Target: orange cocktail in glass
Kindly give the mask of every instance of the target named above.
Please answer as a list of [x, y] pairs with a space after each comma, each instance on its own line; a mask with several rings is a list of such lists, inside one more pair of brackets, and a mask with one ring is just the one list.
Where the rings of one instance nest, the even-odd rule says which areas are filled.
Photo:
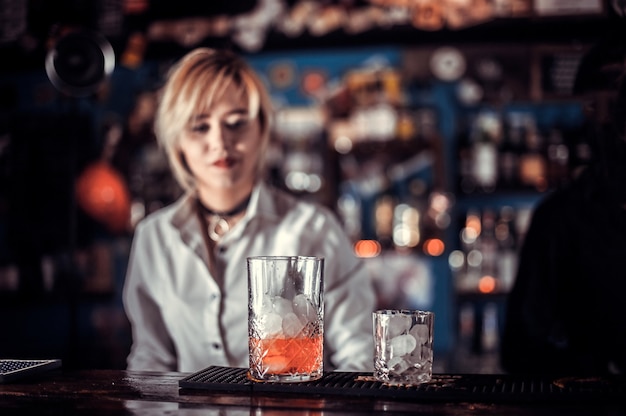
[[257, 352], [256, 355], [259, 359], [257, 366], [266, 374], [296, 376], [303, 375], [307, 376], [316, 375], [321, 367], [321, 363], [323, 343], [323, 337], [319, 335], [312, 337], [303, 336], [295, 338], [278, 338], [262, 339], [250, 338], [250, 350]]
[[276, 382], [298, 382], [319, 379], [323, 373], [323, 282], [322, 278], [323, 258], [294, 256], [296, 257], [253, 257], [248, 259], [249, 302], [248, 306], [249, 364], [249, 378], [255, 381]]

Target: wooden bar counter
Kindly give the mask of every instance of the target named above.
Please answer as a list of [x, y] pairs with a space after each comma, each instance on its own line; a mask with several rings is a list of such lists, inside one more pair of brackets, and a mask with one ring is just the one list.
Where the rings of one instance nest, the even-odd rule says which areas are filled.
[[[137, 372], [117, 370], [75, 370], [58, 369], [30, 378], [0, 385], [0, 415], [24, 414], [33, 415], [164, 414], [201, 415], [350, 415], [373, 414], [478, 415], [626, 415], [626, 400], [623, 379], [571, 378], [543, 381], [539, 384], [502, 375], [435, 375], [434, 382], [413, 394], [383, 397], [376, 391], [382, 383], [358, 380], [359, 387], [353, 395], [345, 382], [324, 387], [326, 393], [315, 390], [307, 392], [303, 383], [299, 383], [301, 390], [271, 386], [277, 391], [260, 391], [249, 385], [234, 385], [231, 390], [227, 384], [207, 384], [207, 388], [202, 388], [202, 377], [196, 389], [193, 375], [182, 373]], [[359, 379], [358, 373], [343, 373], [342, 380], [349, 378]], [[443, 395], [431, 394], [438, 386], [449, 392]], [[501, 386], [492, 392], [485, 391], [485, 385]], [[515, 386], [521, 392], [506, 391], [509, 385]], [[558, 393], [554, 397], [543, 393], [543, 389]], [[191, 388], [181, 387], [181, 380], [187, 380]]]

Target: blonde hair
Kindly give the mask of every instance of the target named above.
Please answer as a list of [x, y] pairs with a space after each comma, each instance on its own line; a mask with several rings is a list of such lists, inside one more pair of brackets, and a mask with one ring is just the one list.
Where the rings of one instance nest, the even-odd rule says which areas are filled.
[[188, 53], [171, 69], [162, 93], [155, 119], [155, 133], [159, 144], [164, 150], [168, 158], [172, 172], [180, 185], [187, 191], [195, 189], [195, 181], [185, 162], [179, 146], [180, 135], [188, 125], [194, 114], [219, 100], [228, 86], [234, 83], [248, 102], [248, 107], [251, 118], [258, 117], [261, 129], [261, 145], [257, 163], [258, 173], [262, 173], [264, 166], [264, 156], [270, 136], [272, 106], [270, 98], [264, 85], [251, 67], [241, 58], [230, 51], [205, 48], [198, 48]]

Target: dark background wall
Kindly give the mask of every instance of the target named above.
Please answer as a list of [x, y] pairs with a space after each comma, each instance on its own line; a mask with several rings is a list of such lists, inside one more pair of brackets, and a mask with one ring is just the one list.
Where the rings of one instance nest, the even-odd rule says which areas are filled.
[[[373, 17], [388, 8], [366, 1], [324, 1], [309, 13], [322, 26], [309, 24], [295, 34], [280, 22], [296, 22], [294, 15], [305, 2], [244, 1], [240, 2], [150, 1], [0, 1], [0, 245], [0, 314], [4, 330], [0, 338], [0, 357], [63, 357], [66, 366], [123, 368], [130, 343], [129, 327], [121, 305], [121, 292], [134, 221], [172, 201], [180, 193], [153, 139], [151, 125], [155, 99], [165, 73], [174, 60], [195, 46], [229, 47], [245, 55], [262, 74], [278, 103], [287, 108], [319, 105], [314, 92], [303, 87], [312, 74], [345, 88], [347, 73], [365, 68], [380, 57], [403, 77], [402, 92], [409, 98], [402, 110], [431, 110], [436, 114], [441, 169], [419, 172], [380, 191], [393, 196], [408, 195], [418, 182], [454, 197], [450, 224], [432, 233], [445, 243], [445, 253], [425, 256], [421, 246], [400, 257], [398, 276], [406, 269], [430, 271], [409, 281], [417, 291], [434, 286], [430, 301], [398, 289], [398, 281], [378, 282], [381, 302], [422, 302], [438, 311], [438, 342], [444, 358], [465, 342], [468, 356], [480, 356], [485, 348], [493, 353], [494, 342], [484, 335], [483, 326], [493, 326], [493, 311], [502, 311], [505, 291], [480, 295], [474, 286], [468, 294], [459, 289], [448, 259], [454, 250], [463, 250], [458, 236], [469, 210], [532, 206], [547, 189], [506, 189], [481, 197], [462, 191], [462, 149], [468, 138], [467, 116], [479, 108], [508, 108], [533, 114], [544, 129], [556, 128], [569, 137], [571, 150], [576, 147], [576, 123], [580, 116], [580, 100], [568, 90], [574, 68], [568, 67], [588, 46], [619, 33], [624, 24], [618, 2], [600, 2], [600, 9], [587, 14], [569, 10], [542, 15], [527, 1], [502, 2], [521, 7], [500, 15], [477, 0], [472, 11], [464, 10], [461, 28], [421, 11], [410, 9], [390, 23]], [[410, 156], [432, 145], [398, 146], [392, 141], [383, 146], [364, 145], [346, 156], [319, 146], [330, 141], [329, 130], [305, 143], [282, 137], [282, 159], [275, 160], [275, 182], [282, 187], [282, 163], [304, 146], [319, 158], [325, 186], [313, 192], [292, 191], [330, 206], [341, 214], [338, 204], [348, 185], [366, 183], [349, 177], [349, 155], [364, 165], [406, 167]], [[65, 80], [71, 84], [87, 72], [96, 70], [93, 87], [79, 93], [54, 85], [45, 69], [46, 59], [69, 33], [102, 34], [114, 51], [115, 70], [99, 79], [98, 57], [81, 56], [87, 66]], [[459, 102], [457, 82], [438, 79], [426, 65], [435, 50], [444, 45], [459, 49], [467, 59], [468, 72], [484, 91], [481, 100], [469, 106]], [[484, 57], [494, 57], [506, 71], [496, 84], [470, 71], [470, 65]], [[370, 218], [361, 212], [361, 238], [382, 240]], [[374, 212], [382, 197], [377, 193], [361, 198], [363, 212]], [[328, 101], [340, 117], [341, 95]], [[372, 260], [372, 270], [391, 264]], [[427, 203], [429, 194], [419, 194], [418, 203]], [[75, 191], [84, 180], [86, 192]]]

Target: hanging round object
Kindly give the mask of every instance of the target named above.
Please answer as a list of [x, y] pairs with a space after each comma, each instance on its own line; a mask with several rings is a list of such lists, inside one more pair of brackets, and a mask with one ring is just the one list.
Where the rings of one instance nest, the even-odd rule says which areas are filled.
[[115, 57], [113, 48], [105, 38], [97, 33], [84, 31], [73, 31], [59, 38], [46, 56], [45, 67], [47, 75], [53, 85], [59, 90], [69, 95], [78, 97], [90, 95], [96, 91], [100, 85], [113, 71], [115, 64]]
[[430, 69], [435, 77], [443, 81], [455, 81], [461, 78], [465, 72], [466, 68], [466, 61], [462, 53], [458, 49], [451, 47], [441, 47], [434, 51], [430, 59]]

